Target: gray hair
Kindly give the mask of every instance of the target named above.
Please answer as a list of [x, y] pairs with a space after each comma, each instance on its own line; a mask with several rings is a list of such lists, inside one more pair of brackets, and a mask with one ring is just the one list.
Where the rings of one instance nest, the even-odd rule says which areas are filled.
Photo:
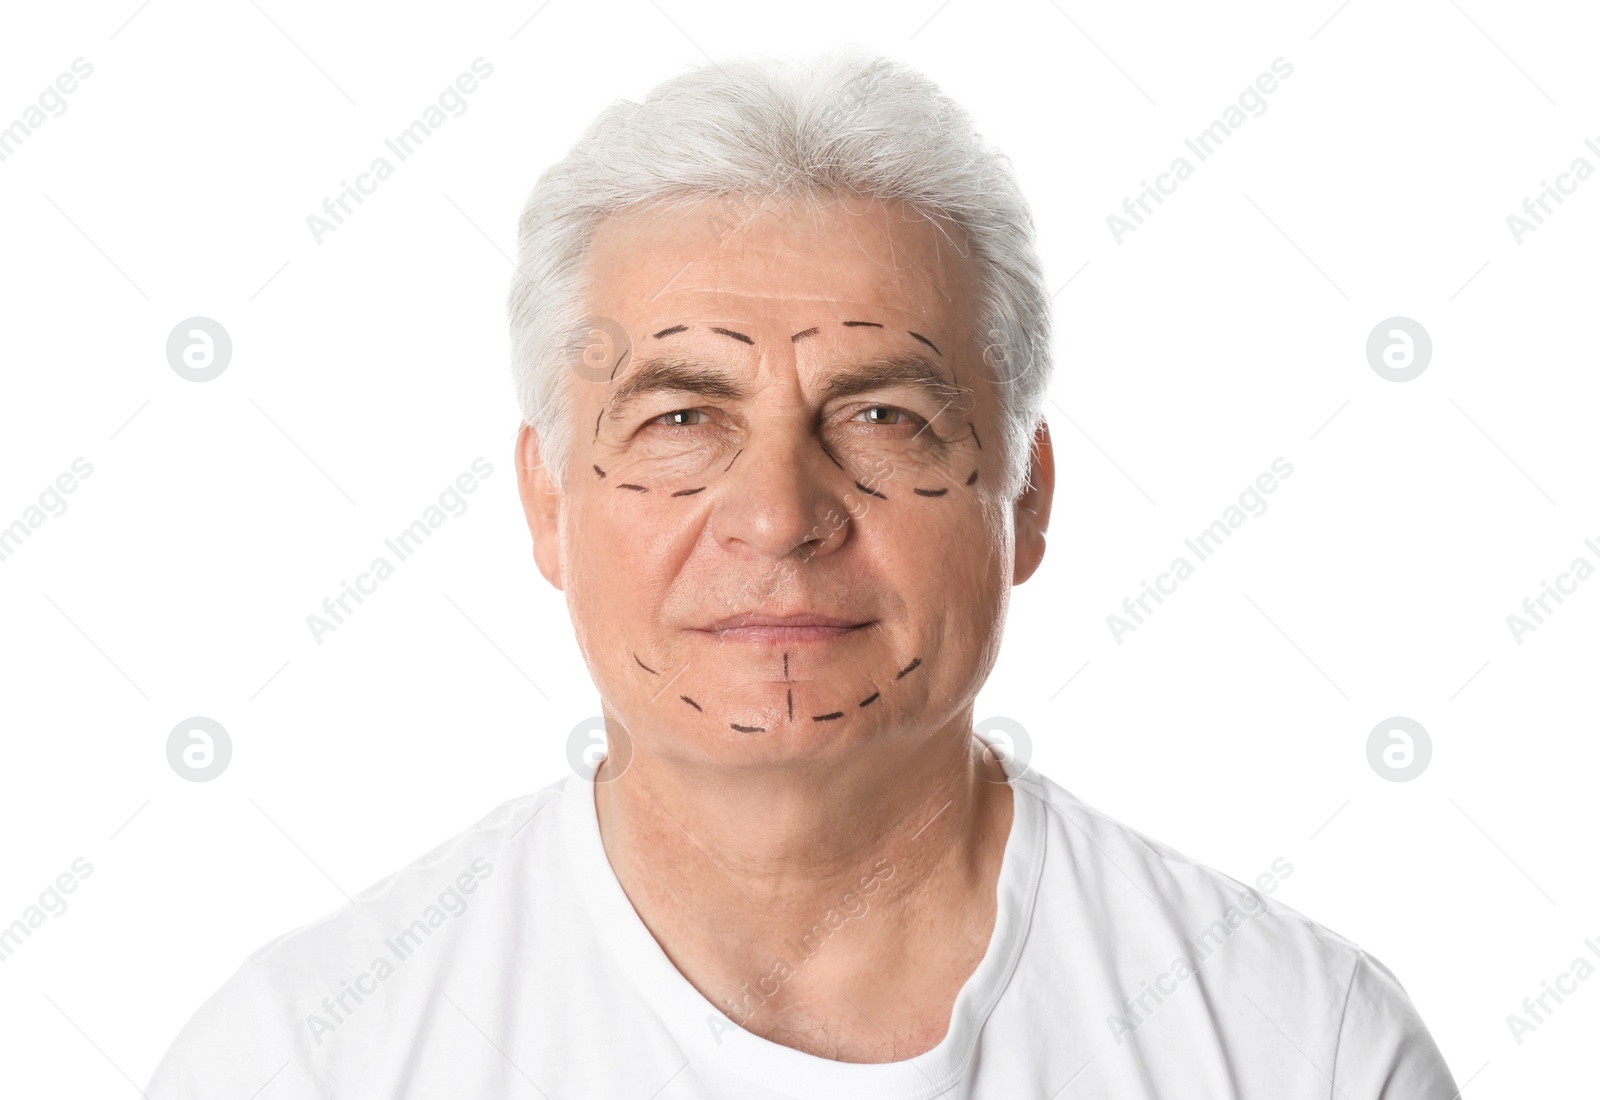
[[946, 218], [964, 230], [983, 291], [976, 318], [990, 381], [998, 386], [1005, 497], [1014, 498], [1026, 485], [1031, 440], [1041, 419], [1051, 368], [1049, 299], [1034, 246], [1033, 219], [1005, 157], [980, 138], [967, 114], [920, 71], [879, 57], [845, 52], [802, 62], [761, 58], [700, 67], [661, 83], [640, 102], [618, 101], [602, 111], [565, 158], [540, 175], [519, 218], [519, 268], [509, 296], [513, 376], [523, 420], [538, 432], [543, 460], [563, 488], [573, 427], [566, 371], [579, 366], [597, 320], [586, 315], [584, 271], [594, 232], [603, 218], [639, 209], [669, 208], [721, 196], [737, 211], [761, 201], [820, 194], [855, 195], [905, 203], [928, 218]]

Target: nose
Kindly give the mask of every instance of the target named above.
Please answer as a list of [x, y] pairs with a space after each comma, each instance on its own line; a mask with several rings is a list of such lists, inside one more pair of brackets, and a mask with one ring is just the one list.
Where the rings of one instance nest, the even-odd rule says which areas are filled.
[[720, 545], [736, 552], [742, 546], [772, 561], [804, 561], [833, 552], [846, 542], [851, 518], [840, 492], [848, 480], [801, 417], [760, 425], [724, 471], [727, 483], [712, 519], [712, 529]]

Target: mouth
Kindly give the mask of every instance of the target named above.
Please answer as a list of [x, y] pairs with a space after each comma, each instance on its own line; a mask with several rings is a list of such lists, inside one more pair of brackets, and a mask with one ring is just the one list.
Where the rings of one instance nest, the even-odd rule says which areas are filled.
[[797, 646], [821, 644], [847, 638], [873, 625], [873, 621], [811, 613], [799, 613], [781, 616], [751, 612], [743, 612], [722, 619], [699, 630], [721, 642], [761, 646]]

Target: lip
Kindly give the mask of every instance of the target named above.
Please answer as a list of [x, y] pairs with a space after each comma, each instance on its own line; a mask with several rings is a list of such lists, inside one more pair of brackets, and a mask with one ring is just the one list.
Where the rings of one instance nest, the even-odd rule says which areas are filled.
[[871, 621], [808, 612], [785, 615], [775, 615], [753, 612], [742, 612], [719, 620], [704, 628], [704, 632], [715, 636], [719, 642], [730, 642], [765, 646], [818, 644], [847, 637], [870, 625]]

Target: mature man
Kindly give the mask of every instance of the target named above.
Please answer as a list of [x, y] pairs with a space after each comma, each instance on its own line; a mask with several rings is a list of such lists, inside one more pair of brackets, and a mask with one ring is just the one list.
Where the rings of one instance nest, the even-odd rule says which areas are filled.
[[601, 696], [606, 750], [602, 762], [507, 805], [329, 917], [259, 950], [193, 1020], [156, 1075], [151, 1097], [899, 1097], [1258, 1097], [1266, 1100], [1452, 1098], [1457, 1089], [1397, 979], [1357, 946], [1264, 896], [1293, 868], [1282, 862], [1248, 888], [1109, 819], [973, 732], [973, 700], [997, 659], [1010, 589], [1042, 561], [1055, 471], [1040, 407], [1049, 373], [1047, 304], [1026, 206], [1002, 161], [925, 77], [890, 63], [842, 55], [799, 66], [750, 62], [698, 70], [605, 113], [529, 197], [511, 306], [523, 427], [515, 450], [537, 568], [566, 594], [578, 642]]

